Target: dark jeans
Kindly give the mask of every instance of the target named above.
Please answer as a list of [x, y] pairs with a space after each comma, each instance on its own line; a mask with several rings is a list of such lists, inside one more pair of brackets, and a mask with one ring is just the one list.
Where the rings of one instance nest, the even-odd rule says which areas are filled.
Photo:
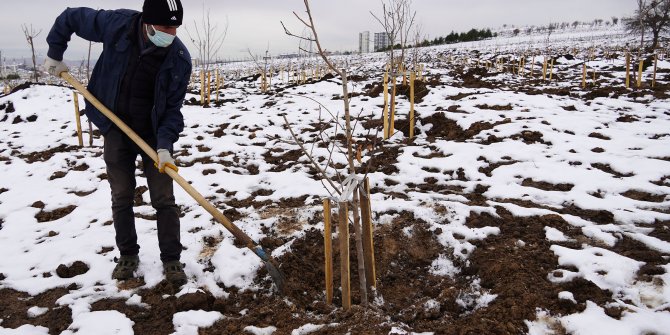
[[[166, 174], [159, 172], [152, 159], [142, 152], [140, 148], [116, 127], [112, 127], [104, 138], [104, 158], [111, 190], [112, 202], [112, 214], [116, 235], [116, 243], [121, 255], [137, 255], [140, 247], [137, 243], [137, 238], [133, 208], [136, 179], [135, 181], [136, 159], [138, 154], [142, 156], [144, 170], [147, 180], [152, 206], [157, 210], [157, 225], [159, 246], [161, 253], [160, 258], [164, 262], [179, 260], [181, 252], [179, 210], [175, 203], [173, 188], [173, 180]], [[146, 141], [151, 146], [155, 147], [155, 140]]]

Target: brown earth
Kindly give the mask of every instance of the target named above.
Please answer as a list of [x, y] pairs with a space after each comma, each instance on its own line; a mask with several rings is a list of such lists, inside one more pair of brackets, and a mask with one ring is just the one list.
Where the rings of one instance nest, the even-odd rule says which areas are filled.
[[[431, 226], [407, 212], [399, 213], [392, 223], [380, 227], [374, 232], [377, 268], [377, 290], [378, 302], [366, 309], [360, 307], [360, 294], [354, 244], [350, 240], [352, 297], [354, 307], [348, 311], [340, 310], [341, 299], [336, 290], [333, 306], [324, 303], [323, 234], [313, 229], [292, 243], [292, 251], [276, 259], [287, 279], [286, 290], [282, 296], [275, 292], [265, 270], [261, 268], [257, 281], [258, 291], [239, 291], [232, 287], [224, 287], [231, 294], [226, 298], [217, 298], [204, 291], [174, 297], [175, 289], [164, 281], [152, 289], [140, 289], [136, 292], [149, 307], [127, 305], [123, 299], [103, 299], [92, 304], [91, 310], [117, 310], [133, 320], [135, 334], [170, 334], [173, 330], [172, 315], [177, 312], [191, 310], [218, 311], [226, 317], [209, 328], [200, 330], [200, 334], [241, 334], [246, 326], [277, 327], [275, 334], [290, 334], [292, 330], [308, 323], [334, 325], [320, 329], [319, 334], [388, 334], [393, 326], [405, 325], [415, 331], [433, 331], [437, 334], [516, 334], [528, 331], [523, 320], [535, 320], [536, 307], [547, 310], [554, 315], [575, 313], [584, 310], [587, 300], [602, 304], [612, 301], [611, 294], [582, 279], [559, 285], [551, 283], [547, 278], [560, 275], [556, 257], [549, 248], [554, 242], [546, 241], [544, 227], [554, 227], [573, 239], [580, 235], [580, 230], [569, 225], [558, 215], [518, 218], [501, 208], [497, 208], [498, 218], [488, 214], [471, 214], [466, 223], [470, 228], [498, 227], [501, 233], [482, 240], [470, 240], [476, 247], [467, 264], [453, 256], [454, 250], [440, 244], [436, 238], [445, 232], [439, 227]], [[7, 289], [0, 290], [0, 300], [13, 302], [0, 307], [4, 327], [17, 327], [26, 323], [47, 326], [53, 334], [64, 330], [71, 322], [69, 309], [54, 304], [59, 297], [69, 292], [61, 287], [31, 298], [25, 294]], [[631, 239], [625, 239], [612, 249], [622, 254], [652, 264], [638, 272], [641, 279], [662, 273], [662, 255]], [[462, 272], [454, 278], [430, 274], [432, 261], [441, 255], [447, 255]], [[474, 300], [487, 292], [498, 296], [487, 307], [477, 308]], [[32, 319], [27, 318], [26, 311], [31, 306], [48, 307], [49, 311], [45, 315]], [[334, 249], [334, 287], [339, 287], [339, 249]], [[578, 303], [558, 299], [560, 291], [572, 291]], [[564, 242], [563, 247], [579, 248], [578, 242]], [[619, 317], [622, 312], [610, 308], [607, 313]], [[335, 238], [332, 245], [339, 246], [339, 240]], [[128, 287], [138, 287], [139, 284], [128, 283]], [[273, 246], [279, 246], [287, 241], [279, 241]], [[456, 238], [464, 241], [464, 237], [456, 234]], [[476, 279], [480, 286], [472, 286]]]

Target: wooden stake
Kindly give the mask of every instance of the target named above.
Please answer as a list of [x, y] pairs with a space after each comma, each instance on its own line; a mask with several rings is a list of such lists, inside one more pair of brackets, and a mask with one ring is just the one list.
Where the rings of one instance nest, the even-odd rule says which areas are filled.
[[209, 71], [208, 74], [208, 93], [207, 100], [209, 105], [211, 102], [211, 90], [213, 85], [212, 80], [213, 78], [212, 71]]
[[388, 72], [384, 72], [383, 90], [384, 98], [383, 119], [383, 123], [384, 139], [388, 139], [389, 137], [388, 133], [389, 135], [388, 129], [389, 125], [388, 110], [389, 112], [388, 99]]
[[582, 86], [583, 90], [586, 86], [586, 73], [587, 69], [586, 67], [586, 63], [583, 63], [583, 69]]
[[219, 102], [220, 80], [220, 73], [218, 69], [215, 72], [216, 91], [216, 101], [217, 103]]
[[626, 75], [625, 80], [626, 84], [626, 88], [630, 88], [630, 55], [628, 52], [626, 55]]
[[656, 78], [657, 68], [658, 55], [656, 53], [654, 56], [654, 68], [652, 80], [652, 88], [655, 87]]
[[415, 101], [415, 81], [416, 73], [412, 71], [410, 75], [410, 108], [409, 131], [409, 136], [411, 140], [414, 136], [414, 123], [415, 105], [414, 107]]
[[350, 309], [351, 305], [350, 278], [349, 240], [349, 234], [348, 215], [347, 202], [343, 201], [338, 204], [339, 208], [339, 230], [338, 234], [339, 238], [340, 254], [340, 263], [342, 298], [342, 305], [345, 310]]
[[201, 105], [205, 106], [205, 74], [202, 70], [200, 73], [201, 95]]
[[548, 62], [547, 61], [546, 56], [544, 57], [543, 68], [543, 81], [546, 81], [546, 74], [548, 66]]
[[549, 81], [551, 81], [553, 76], [553, 72], [554, 60], [552, 56], [550, 63], [550, 66]]
[[78, 139], [78, 143], [80, 147], [83, 147], [83, 140], [82, 133], [80, 116], [79, 105], [78, 93], [77, 92], [73, 92], [74, 105], [75, 111], [75, 116], [77, 132]]
[[93, 145], [93, 136], [92, 123], [89, 119], [88, 121], [89, 131], [89, 147], [92, 147]]
[[393, 136], [395, 132], [394, 128], [395, 120], [395, 110], [396, 88], [397, 88], [396, 81], [397, 81], [395, 75], [393, 75], [392, 78], [393, 84], [391, 100], [390, 111], [390, 116], [389, 133], [389, 137]]
[[366, 276], [366, 282], [369, 287], [376, 288], [376, 269], [374, 252], [373, 233], [370, 196], [369, 179], [365, 177], [363, 187], [359, 186], [359, 192], [361, 204], [362, 229], [363, 245], [365, 262]]
[[637, 84], [637, 88], [641, 88], [642, 80], [643, 62], [643, 60], [640, 60], [638, 70]]
[[326, 300], [326, 304], [332, 304], [333, 296], [333, 266], [332, 243], [331, 214], [331, 204], [329, 199], [323, 199], [324, 217], [324, 239], [325, 265], [325, 278]]

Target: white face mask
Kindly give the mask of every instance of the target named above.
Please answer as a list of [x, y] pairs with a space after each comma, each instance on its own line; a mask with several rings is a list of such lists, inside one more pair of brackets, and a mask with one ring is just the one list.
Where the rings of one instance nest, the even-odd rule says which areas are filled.
[[152, 43], [158, 47], [166, 47], [172, 44], [176, 36], [158, 30], [152, 25], [147, 24], [146, 27], [147, 36]]

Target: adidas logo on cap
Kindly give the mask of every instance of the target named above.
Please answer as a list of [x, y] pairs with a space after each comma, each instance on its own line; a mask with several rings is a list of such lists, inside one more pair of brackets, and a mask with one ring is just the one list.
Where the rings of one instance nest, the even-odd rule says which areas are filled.
[[171, 20], [176, 21], [177, 20], [176, 16], [173, 16], [171, 19]]

